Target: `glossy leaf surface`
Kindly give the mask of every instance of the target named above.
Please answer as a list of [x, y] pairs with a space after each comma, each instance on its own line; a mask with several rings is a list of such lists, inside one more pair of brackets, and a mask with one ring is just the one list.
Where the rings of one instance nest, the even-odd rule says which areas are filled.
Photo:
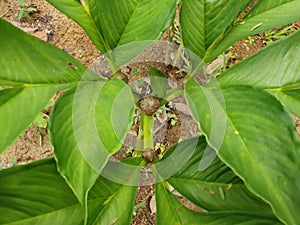
[[[238, 175], [244, 180], [246, 185], [251, 191], [265, 200], [271, 205], [276, 215], [283, 221], [289, 224], [298, 224], [300, 219], [297, 213], [300, 204], [299, 199], [300, 182], [294, 178], [300, 172], [300, 161], [299, 141], [293, 120], [277, 99], [265, 92], [248, 86], [227, 86], [220, 89], [217, 85], [209, 87], [201, 87], [194, 80], [190, 80], [186, 85], [185, 93], [194, 118], [200, 123], [200, 127], [207, 137], [211, 146], [215, 148], [220, 158]], [[222, 131], [213, 125], [215, 119], [219, 121], [226, 121], [226, 125]], [[209, 138], [217, 133], [218, 138], [222, 138], [221, 144], [216, 138]], [[219, 92], [222, 92], [224, 104], [220, 99]], [[219, 110], [213, 110], [217, 105]]]
[[46, 0], [81, 25], [101, 52], [104, 53], [115, 48], [115, 47], [133, 42], [140, 41], [155, 40], [159, 38], [164, 30], [168, 28], [174, 16], [177, 2], [176, 0], [161, 0], [157, 1], [151, 0], [150, 1], [144, 0], [112, 0], [108, 1], [104, 0], [93, 0], [87, 1], [84, 7], [79, 0]]
[[[18, 225], [45, 224], [68, 225], [82, 225], [84, 221], [82, 207], [71, 190], [57, 171], [54, 159], [45, 159], [28, 165], [4, 170], [0, 172], [0, 224], [14, 224]], [[88, 224], [98, 225], [107, 224], [114, 221], [116, 222], [111, 224], [130, 224], [134, 201], [135, 197], [136, 187], [132, 187], [114, 183], [103, 178], [101, 176], [96, 182], [89, 195], [88, 202], [89, 213]], [[131, 179], [138, 179], [135, 175]]]
[[98, 177], [107, 162], [109, 156], [119, 150], [127, 132], [129, 131], [133, 116], [133, 98], [129, 87], [119, 79], [114, 78], [108, 81], [83, 82], [78, 85], [77, 89], [73, 89], [63, 94], [57, 102], [52, 114], [49, 128], [50, 132], [51, 141], [54, 148], [55, 157], [58, 163], [59, 172], [63, 175], [81, 203], [85, 205], [88, 192]]
[[284, 39], [273, 44], [244, 60], [223, 73], [217, 80], [221, 86], [241, 84], [248, 85], [267, 90], [278, 98], [291, 112], [300, 117], [300, 100], [299, 96], [300, 88], [300, 61], [298, 56], [300, 55], [300, 33], [299, 31], [294, 34]]
[[[5, 89], [0, 91], [0, 127], [0, 132], [2, 136], [0, 143], [0, 152], [4, 151], [30, 124], [36, 116], [47, 104], [50, 99], [57, 91], [71, 87], [80, 80], [80, 76], [86, 69], [85, 67], [68, 54], [57, 48], [32, 36], [25, 33], [4, 20], [0, 18], [0, 47], [1, 51], [0, 70], [0, 86]], [[70, 63], [76, 65], [76, 70], [69, 66]]]
[[232, 212], [196, 212], [186, 208], [176, 197], [169, 192], [165, 183], [160, 183], [156, 185], [157, 214], [157, 225], [173, 224], [184, 225], [188, 224], [199, 225], [217, 225], [221, 224], [230, 225], [234, 224], [245, 225], [253, 225], [260, 224], [264, 225], [275, 224], [282, 224], [274, 219], [258, 215], [250, 215], [246, 213]]
[[[273, 213], [269, 205], [254, 195], [247, 189], [242, 180], [237, 177], [229, 167], [227, 167], [217, 156], [213, 161], [204, 171], [200, 171], [200, 165], [202, 160], [206, 160], [203, 156], [208, 147], [204, 137], [200, 137], [194, 152], [187, 163], [175, 174], [167, 180], [175, 189], [177, 191], [200, 208], [210, 212], [216, 211], [237, 212], [252, 214], [253, 215], [269, 216], [274, 219], [276, 218]], [[188, 148], [181, 150], [185, 153], [180, 156], [168, 152], [171, 156], [176, 158], [179, 161], [184, 160], [184, 155], [188, 155]], [[199, 138], [194, 138], [182, 141], [192, 144], [193, 146], [194, 140]], [[173, 147], [168, 151], [173, 151], [175, 147]]]
[[242, 1], [238, 4], [234, 1], [228, 1], [224, 0], [220, 1], [196, 0], [186, 0], [182, 1], [181, 20], [183, 28], [183, 41], [186, 47], [195, 53], [206, 62], [208, 62], [215, 58], [237, 41], [245, 37], [266, 31], [300, 19], [298, 11], [300, 4], [300, 0], [289, 0], [273, 1], [269, 0], [260, 2], [239, 22], [238, 14], [243, 12], [252, 1]]
[[207, 58], [210, 60], [216, 57], [233, 44], [237, 41], [245, 37], [252, 35], [261, 33], [287, 24], [296, 21], [300, 19], [300, 16], [298, 10], [300, 6], [300, 0], [279, 0], [277, 1], [267, 0], [265, 1], [259, 1], [253, 8], [245, 17], [242, 22], [241, 22], [229, 29], [228, 34], [225, 34], [223, 40], [215, 44], [214, 49], [210, 54], [212, 54]]
[[185, 47], [197, 54], [200, 58], [205, 58], [208, 49], [226, 30], [237, 18], [238, 13], [242, 11], [252, 0], [244, 0], [240, 1], [237, 5], [235, 0], [221, 0], [217, 1], [201, 0], [183, 0], [181, 8], [180, 20], [182, 27], [182, 36]]

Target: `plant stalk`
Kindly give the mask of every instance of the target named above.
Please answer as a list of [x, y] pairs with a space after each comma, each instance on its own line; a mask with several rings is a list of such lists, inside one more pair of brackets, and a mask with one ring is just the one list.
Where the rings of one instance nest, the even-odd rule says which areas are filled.
[[147, 148], [154, 149], [153, 136], [153, 116], [151, 115], [147, 115], [144, 113], [142, 113], [143, 126], [144, 138], [144, 150], [149, 149]]

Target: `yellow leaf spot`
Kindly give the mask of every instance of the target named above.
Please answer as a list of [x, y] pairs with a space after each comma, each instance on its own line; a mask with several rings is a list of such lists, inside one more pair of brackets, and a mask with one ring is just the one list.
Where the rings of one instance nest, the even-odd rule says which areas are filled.
[[239, 132], [237, 131], [233, 132], [237, 135], [239, 135]]
[[229, 183], [227, 186], [226, 190], [229, 191], [232, 187], [233, 186], [232, 183]]

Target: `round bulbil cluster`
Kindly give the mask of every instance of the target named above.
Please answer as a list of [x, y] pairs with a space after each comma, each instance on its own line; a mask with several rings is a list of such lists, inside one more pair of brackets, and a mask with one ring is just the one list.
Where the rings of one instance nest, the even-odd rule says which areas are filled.
[[142, 155], [145, 160], [150, 163], [154, 161], [155, 157], [155, 153], [153, 149], [149, 148], [145, 149]]
[[150, 95], [142, 98], [140, 102], [140, 107], [143, 112], [148, 115], [153, 115], [157, 110], [160, 106], [160, 101], [154, 96], [150, 96]]

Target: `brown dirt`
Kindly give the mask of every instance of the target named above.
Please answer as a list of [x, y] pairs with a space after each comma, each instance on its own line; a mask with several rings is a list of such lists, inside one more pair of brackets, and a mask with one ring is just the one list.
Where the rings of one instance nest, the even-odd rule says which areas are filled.
[[[47, 36], [50, 43], [64, 50], [84, 64], [88, 66], [92, 64], [100, 55], [99, 52], [92, 43], [81, 27], [71, 20], [65, 15], [61, 13], [45, 1], [41, 0], [25, 0], [24, 5], [20, 6], [19, 5], [17, 0], [0, 0], [0, 7], [1, 5], [0, 14], [1, 17], [12, 22], [21, 29], [27, 29], [27, 32], [44, 40], [47, 41]], [[22, 18], [19, 22], [18, 17], [21, 8], [25, 8], [27, 7], [31, 7], [37, 10], [31, 14], [29, 19]], [[52, 30], [53, 35], [46, 35]]]
[[[74, 22], [44, 1], [40, 0], [25, 0], [24, 7], [32, 7], [37, 9], [36, 13], [31, 14], [31, 19], [26, 19], [18, 20], [18, 15], [20, 8], [16, 0], [0, 0], [0, 17], [7, 19], [25, 31], [53, 44], [67, 52], [74, 57], [87, 66], [90, 66], [100, 55], [98, 51], [81, 28]], [[13, 159], [16, 158], [18, 164], [24, 164], [39, 159], [52, 156], [53, 152], [47, 135], [41, 135], [37, 127], [32, 124], [4, 153], [0, 155], [0, 162], [9, 167]], [[197, 125], [193, 125], [191, 118], [183, 112], [185, 109], [172, 111], [179, 117], [179, 122], [173, 126], [168, 125], [166, 120], [166, 125], [168, 128], [163, 136], [163, 140], [156, 141], [165, 144], [168, 148], [178, 141], [180, 135], [185, 135], [189, 136], [198, 132]], [[142, 225], [155, 224], [155, 215], [150, 208], [150, 201], [154, 191], [154, 186], [147, 186], [145, 187], [139, 187], [136, 200], [136, 204], [144, 202], [144, 206], [136, 210], [134, 214], [132, 224], [137, 225]], [[230, 64], [235, 63], [250, 55], [265, 46], [263, 37], [256, 35], [251, 40], [248, 38], [242, 40], [235, 44], [229, 51], [237, 56], [235, 59], [231, 58]], [[143, 64], [131, 65], [130, 79], [129, 83], [136, 79], [140, 79], [148, 75], [147, 65]], [[175, 73], [165, 66], [154, 64], [171, 77], [178, 82], [182, 82], [181, 78]], [[130, 156], [127, 152], [124, 146], [121, 151], [116, 156], [118, 159]], [[295, 118], [299, 135], [300, 133], [300, 120]], [[180, 97], [173, 101], [184, 104], [184, 99]], [[137, 69], [141, 69], [138, 76], [131, 75]], [[190, 203], [185, 202], [188, 206], [193, 208]], [[165, 40], [168, 37], [164, 36]], [[189, 125], [192, 124], [192, 129]]]
[[228, 65], [236, 64], [237, 63], [245, 58], [250, 55], [251, 55], [259, 50], [264, 47], [265, 47], [264, 39], [260, 35], [256, 35], [254, 36], [245, 38], [240, 41], [239, 41], [232, 46], [227, 52], [228, 55], [229, 53], [230, 58], [228, 62]]

